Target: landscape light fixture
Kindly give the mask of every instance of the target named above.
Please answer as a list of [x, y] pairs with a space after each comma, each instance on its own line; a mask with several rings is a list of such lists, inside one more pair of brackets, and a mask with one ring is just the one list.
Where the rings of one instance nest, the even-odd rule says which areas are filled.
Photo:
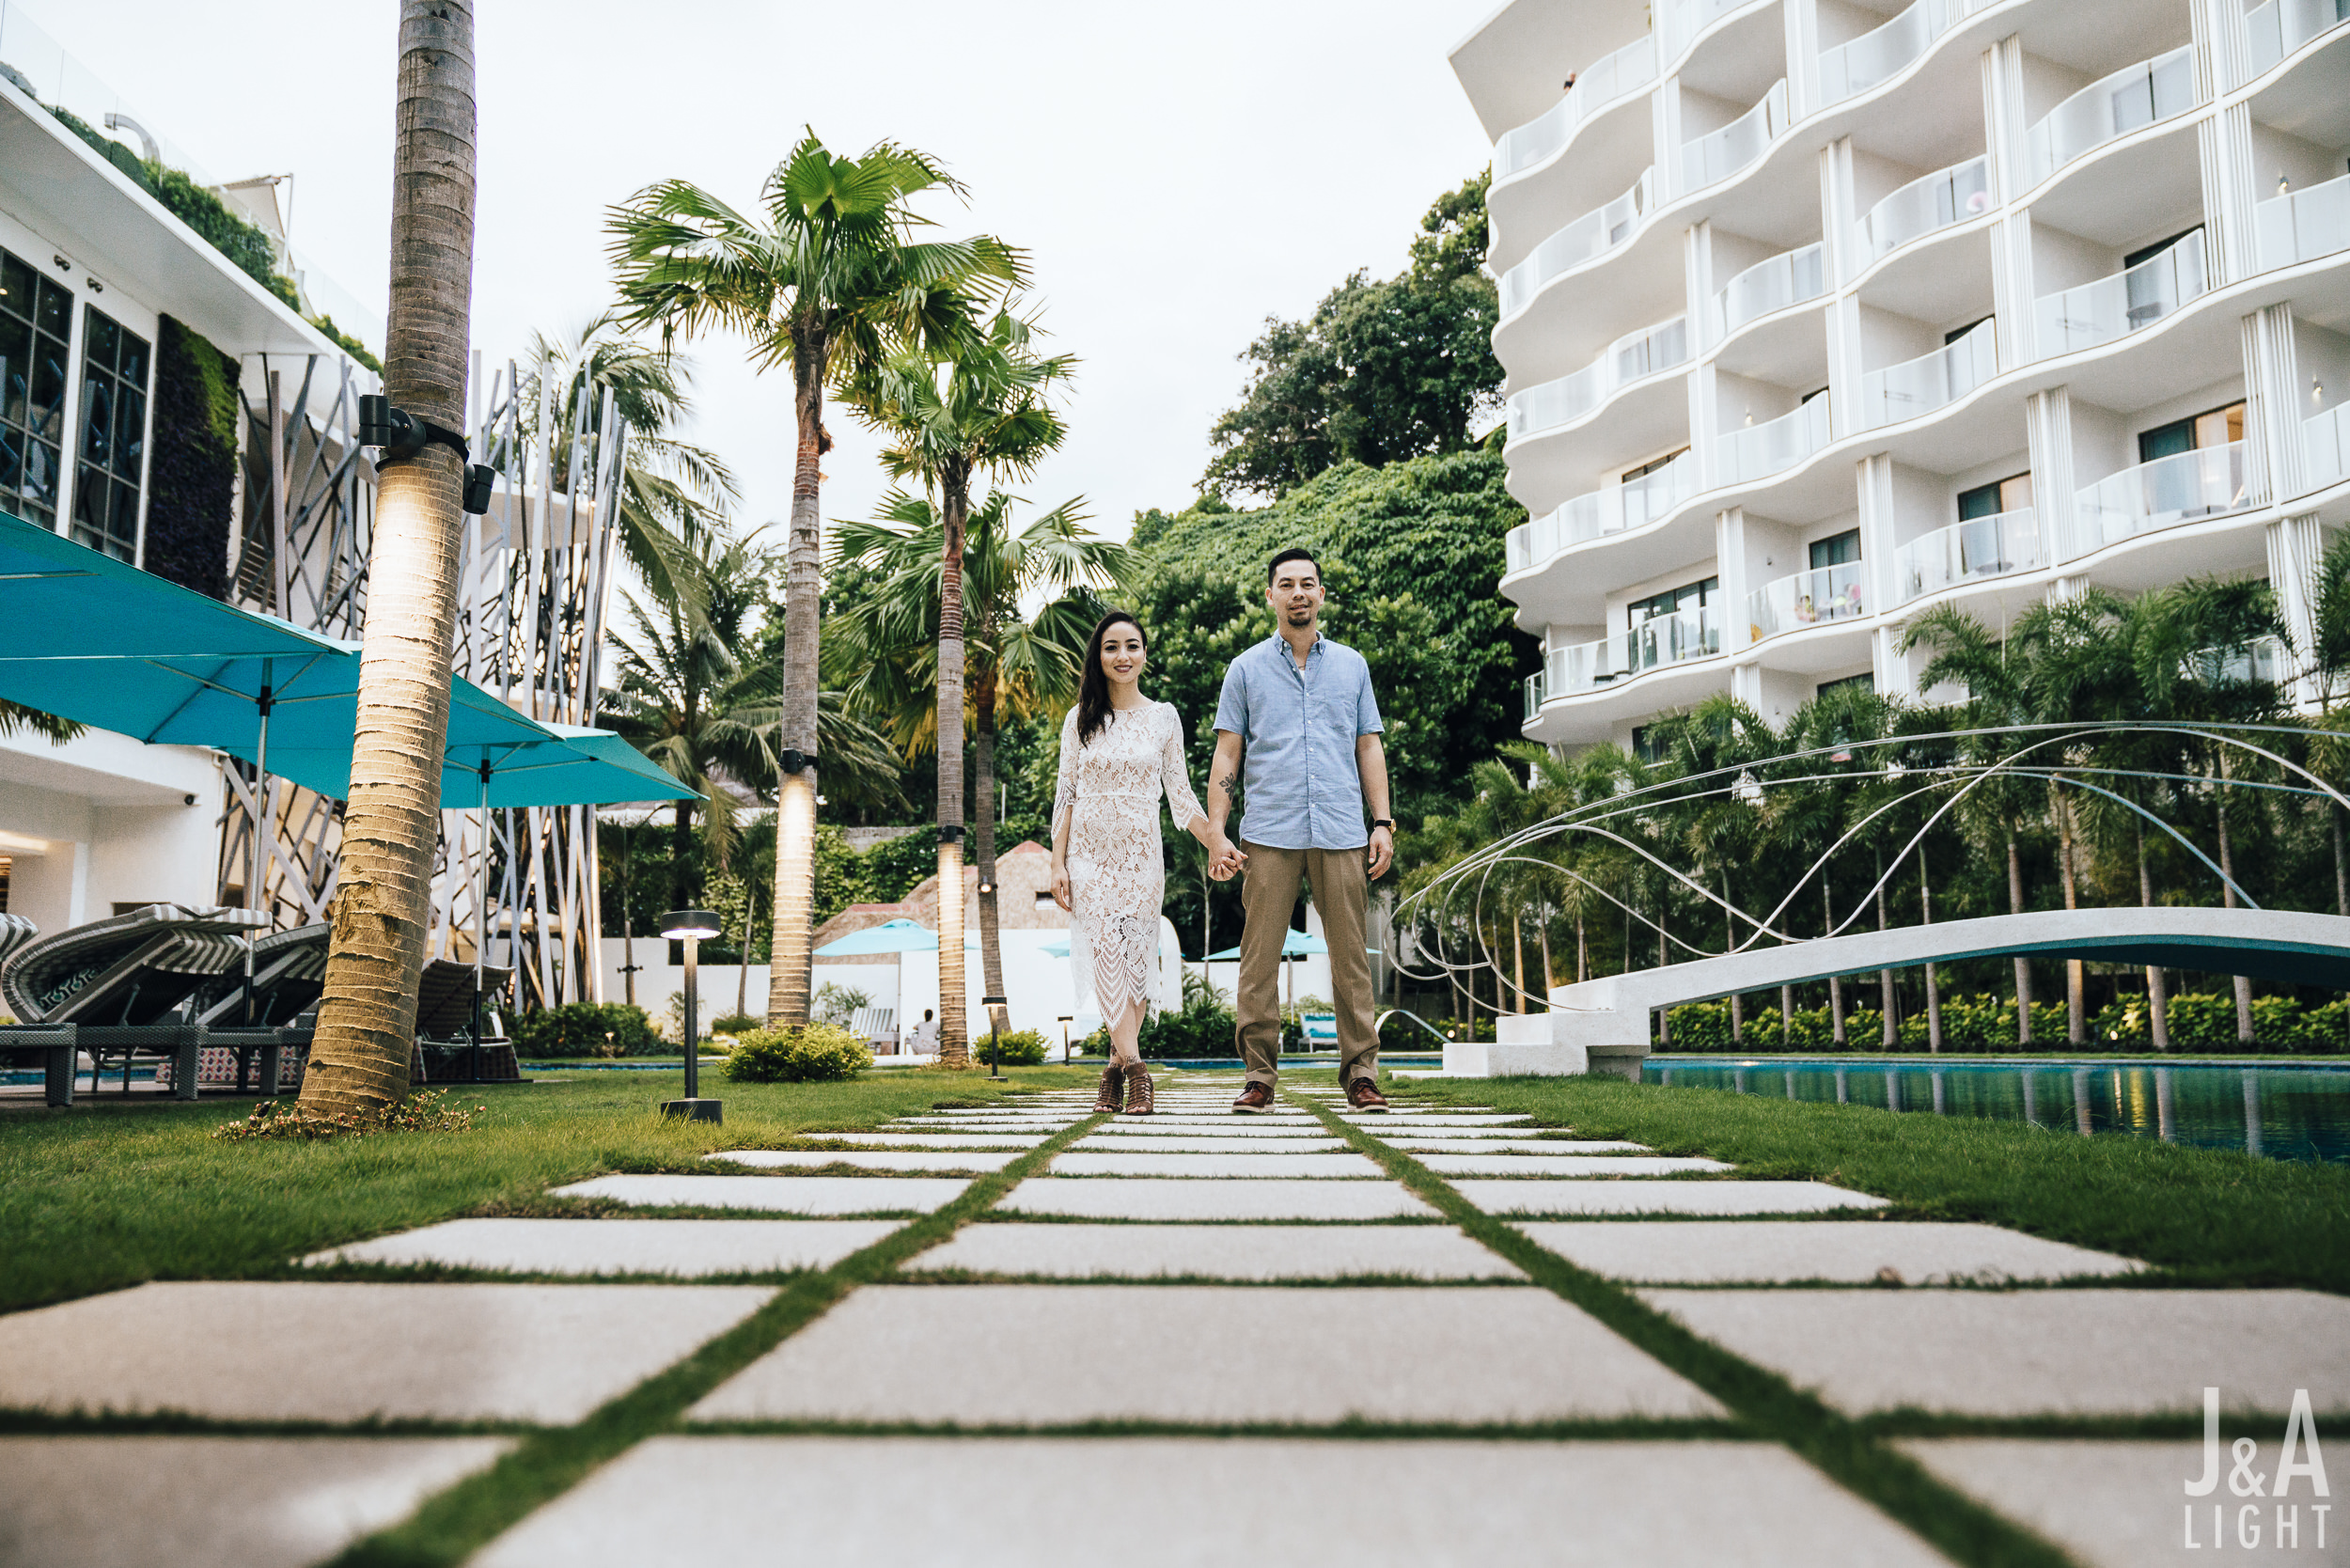
[[1062, 1029], [1064, 1040], [1064, 1065], [1069, 1065], [1071, 1058], [1071, 1049], [1070, 1031], [1073, 1019], [1073, 1015], [1058, 1015], [1058, 1020]]
[[1734, 799], [1747, 806], [1759, 806], [1765, 796], [1762, 786], [1751, 771], [1742, 769], [1731, 788], [1731, 793]]
[[471, 516], [487, 513], [497, 472], [487, 464], [471, 464], [469, 443], [462, 433], [429, 420], [420, 420], [392, 404], [382, 395], [361, 396], [355, 439], [361, 447], [378, 448], [377, 468], [415, 459], [429, 445], [437, 442], [458, 451], [463, 467], [462, 510]]
[[717, 913], [698, 908], [666, 912], [659, 917], [659, 930], [664, 936], [683, 943], [684, 1099], [660, 1103], [660, 1110], [666, 1118], [722, 1122], [722, 1102], [697, 1096], [698, 1035], [697, 958], [699, 941], [720, 935], [725, 926]]
[[1008, 997], [1004, 996], [982, 996], [981, 1006], [989, 1014], [991, 1029], [991, 1079], [1000, 1081], [1005, 1077], [1000, 1069], [1000, 1042], [1004, 1027], [1008, 1007]]
[[996, 885], [991, 880], [980, 880], [977, 886], [977, 893], [982, 896], [993, 895], [996, 890]]

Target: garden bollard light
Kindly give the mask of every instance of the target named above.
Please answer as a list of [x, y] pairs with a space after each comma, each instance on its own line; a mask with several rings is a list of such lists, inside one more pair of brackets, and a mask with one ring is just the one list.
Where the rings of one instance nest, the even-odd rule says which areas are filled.
[[684, 967], [683, 1013], [685, 1092], [683, 1099], [661, 1103], [660, 1108], [666, 1118], [722, 1122], [722, 1102], [697, 1097], [698, 1040], [697, 952], [699, 940], [719, 935], [724, 926], [718, 915], [709, 910], [687, 909], [666, 913], [660, 918], [660, 930], [664, 936], [682, 941]]
[[1071, 1055], [1070, 1027], [1073, 1021], [1073, 1015], [1059, 1015], [1058, 1020], [1061, 1027], [1064, 1039], [1064, 1065], [1070, 1064]]
[[989, 1013], [991, 1028], [991, 1080], [1004, 1080], [1000, 1068], [1000, 1041], [1008, 1007], [1008, 997], [1003, 996], [983, 996], [982, 1006]]

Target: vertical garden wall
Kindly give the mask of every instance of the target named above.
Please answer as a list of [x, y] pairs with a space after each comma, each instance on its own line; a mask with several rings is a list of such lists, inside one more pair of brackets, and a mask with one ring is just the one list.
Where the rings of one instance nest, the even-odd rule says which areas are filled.
[[236, 472], [239, 363], [174, 318], [163, 316], [158, 336], [148, 524], [144, 565], [148, 571], [217, 599], [227, 598], [228, 545]]

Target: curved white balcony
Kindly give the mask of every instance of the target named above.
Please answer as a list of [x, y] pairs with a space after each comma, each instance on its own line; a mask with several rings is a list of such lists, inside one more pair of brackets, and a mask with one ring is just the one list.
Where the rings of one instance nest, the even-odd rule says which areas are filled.
[[2246, 443], [2239, 441], [2179, 453], [2128, 468], [2076, 493], [2073, 537], [2063, 554], [2068, 560], [2132, 537], [2246, 509], [2249, 504], [2246, 472]]
[[2034, 571], [2050, 563], [2035, 510], [2027, 506], [2003, 513], [1966, 520], [1922, 536], [1899, 548], [1895, 556], [1895, 582], [1901, 604], [1965, 583]]
[[2246, 13], [2248, 39], [2248, 76], [2263, 73], [2305, 42], [2350, 20], [2350, 0], [2269, 0]]
[[2350, 478], [2350, 403], [2341, 403], [2305, 420], [2303, 426], [2303, 447], [2306, 490], [2325, 489]]
[[1524, 260], [1501, 274], [1498, 287], [1500, 319], [1507, 320], [1523, 308], [1547, 281], [1601, 255], [1628, 240], [1638, 229], [1640, 218], [1653, 207], [1653, 165], [1644, 170], [1630, 189], [1613, 201], [1569, 223], [1543, 242]]
[[1680, 0], [1672, 7], [1668, 52], [1676, 53], [1688, 47], [1700, 33], [1722, 17], [1749, 4], [1751, 0]]
[[1503, 181], [1548, 159], [1568, 144], [1577, 127], [1593, 114], [1631, 91], [1654, 82], [1657, 72], [1656, 41], [1653, 34], [1641, 38], [1608, 55], [1577, 76], [1574, 87], [1552, 108], [1531, 121], [1504, 133], [1495, 146], [1494, 180]]
[[1788, 125], [1787, 86], [1783, 77], [1751, 108], [1726, 126], [1682, 146], [1682, 192], [1691, 192], [1723, 180], [1757, 161]]
[[2260, 202], [2255, 210], [2260, 264], [2264, 270], [2290, 265], [2350, 247], [2350, 175]]
[[1821, 105], [1825, 106], [1868, 89], [1890, 78], [1919, 57], [1968, 9], [1963, 0], [1915, 0], [1914, 4], [1880, 26], [1820, 55]]
[[1865, 373], [1858, 413], [1858, 428], [1865, 429], [1916, 417], [1960, 399], [1998, 373], [1994, 319], [1985, 319], [1957, 341], [1912, 360]]
[[2190, 44], [2113, 73], [2069, 97], [2028, 131], [2028, 164], [2033, 184], [2087, 152], [2123, 134], [2191, 110], [2197, 102]]
[[1732, 430], [1722, 436], [1718, 483], [1734, 484], [1756, 479], [1791, 467], [1828, 444], [1830, 438], [1829, 396], [1824, 392], [1784, 416], [1762, 424]]
[[2217, 655], [2215, 672], [2219, 682], [2281, 683], [2294, 676], [2294, 663], [2289, 649], [2274, 635], [2257, 637], [2242, 647], [2221, 652]]
[[1903, 185], [1878, 201], [1859, 224], [1859, 251], [1870, 263], [1923, 236], [1983, 213], [1991, 208], [1987, 156], [1979, 156]]
[[1793, 631], [1832, 621], [1857, 619], [1868, 614], [1863, 562], [1854, 561], [1795, 573], [1766, 585], [1747, 596], [1751, 641], [1758, 642]]
[[1569, 546], [1617, 532], [1639, 527], [1666, 516], [1697, 492], [1697, 472], [1693, 454], [1684, 453], [1664, 467], [1622, 484], [1573, 497], [1544, 516], [1509, 530], [1505, 540], [1506, 572], [1515, 573], [1545, 560]]
[[1530, 723], [1536, 718], [1545, 698], [1546, 682], [1544, 670], [1539, 669], [1525, 679], [1524, 685], [1524, 700], [1523, 722]]
[[1773, 257], [1741, 272], [1713, 296], [1710, 315], [1713, 341], [1719, 342], [1748, 322], [1788, 306], [1824, 295], [1826, 291], [1823, 244], [1818, 243]]
[[2043, 357], [2065, 353], [2119, 338], [2165, 318], [2207, 290], [2202, 230], [2199, 228], [2138, 266], [2076, 288], [2043, 297], [2036, 302], [2037, 352]]
[[1580, 418], [1597, 408], [1622, 387], [1688, 362], [1690, 355], [1686, 317], [1678, 317], [1618, 339], [1583, 369], [1515, 394], [1507, 400], [1509, 438], [1512, 442]]
[[1648, 619], [1634, 627], [1590, 642], [1552, 649], [1545, 653], [1543, 669], [1527, 682], [1527, 719], [1533, 719], [1543, 702], [1582, 694], [1652, 669], [1720, 654], [1722, 619], [1718, 606], [1708, 606]]

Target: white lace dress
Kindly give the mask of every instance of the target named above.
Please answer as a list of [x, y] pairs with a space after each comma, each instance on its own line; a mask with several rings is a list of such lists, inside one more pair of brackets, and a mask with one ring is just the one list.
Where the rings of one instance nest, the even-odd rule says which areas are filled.
[[1082, 746], [1077, 740], [1077, 712], [1073, 708], [1063, 726], [1054, 815], [1056, 840], [1065, 821], [1070, 824], [1066, 861], [1073, 895], [1071, 953], [1077, 996], [1082, 1000], [1089, 980], [1104, 1025], [1121, 1020], [1129, 1010], [1147, 1006], [1159, 947], [1164, 875], [1157, 802], [1163, 792], [1179, 831], [1205, 817], [1186, 779], [1183, 724], [1172, 704], [1147, 702], [1130, 710], [1112, 710], [1103, 729]]

